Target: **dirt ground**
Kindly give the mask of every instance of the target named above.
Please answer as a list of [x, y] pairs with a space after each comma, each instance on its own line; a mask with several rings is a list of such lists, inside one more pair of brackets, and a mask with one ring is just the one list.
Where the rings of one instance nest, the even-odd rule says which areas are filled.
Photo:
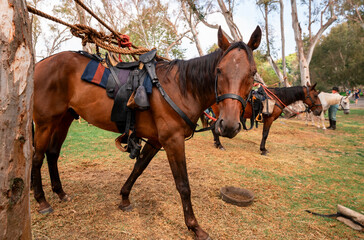
[[[349, 187], [363, 182], [362, 175], [348, 175], [345, 184], [339, 179], [345, 179], [345, 173], [337, 172], [341, 167], [338, 155], [345, 153], [338, 145], [331, 147], [332, 151], [325, 150], [327, 146], [335, 144], [337, 134], [348, 135], [346, 133], [323, 131], [311, 126], [306, 127], [303, 121], [279, 119], [273, 124], [267, 144], [269, 156], [261, 156], [259, 148], [262, 126], [249, 132], [241, 132], [233, 139], [221, 139], [227, 150], [223, 151], [214, 148], [211, 133], [196, 134], [194, 138], [186, 142], [186, 156], [195, 214], [202, 228], [208, 232], [213, 239], [364, 239], [364, 234], [357, 232], [334, 220], [321, 218], [307, 214], [304, 210], [309, 209], [319, 212], [335, 213], [337, 203], [364, 210], [364, 196]], [[95, 149], [73, 151], [78, 140], [71, 136], [72, 144], [66, 145], [59, 162], [60, 174], [65, 191], [72, 197], [72, 202], [60, 203], [57, 196], [52, 193], [46, 165], [42, 167], [43, 183], [47, 198], [54, 209], [53, 214], [41, 215], [36, 212], [37, 204], [33, 199], [31, 205], [33, 239], [194, 239], [193, 234], [185, 227], [180, 198], [176, 189], [165, 152], [158, 153], [149, 166], [135, 184], [131, 194], [131, 199], [134, 209], [130, 212], [124, 212], [118, 209], [120, 198], [119, 191], [132, 169], [134, 162], [115, 148], [112, 137], [86, 139], [88, 145], [94, 145]], [[219, 188], [229, 185], [251, 189], [255, 194], [255, 201], [250, 207], [240, 207], [224, 203], [219, 196]], [[362, 165], [348, 167], [348, 171], [353, 171]], [[356, 151], [357, 147], [353, 146], [350, 151]], [[97, 148], [103, 146], [106, 150]], [[75, 125], [72, 130], [77, 131]], [[362, 139], [359, 148], [363, 144]]]

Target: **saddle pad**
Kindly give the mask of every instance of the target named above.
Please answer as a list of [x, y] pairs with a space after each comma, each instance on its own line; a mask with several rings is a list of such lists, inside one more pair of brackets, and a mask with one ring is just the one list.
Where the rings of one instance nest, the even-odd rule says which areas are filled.
[[[81, 77], [82, 80], [95, 84], [104, 88], [106, 88], [107, 83], [110, 78], [110, 81], [113, 81], [111, 73], [110, 69], [107, 68], [97, 61], [93, 60], [91, 60], [87, 65]], [[131, 70], [127, 69], [123, 69], [115, 68], [114, 69], [118, 78], [118, 80], [123, 86], [127, 81], [128, 77]], [[152, 83], [149, 74], [146, 74], [146, 76], [143, 84], [146, 89], [146, 91], [149, 95], [152, 91]], [[118, 88], [116, 91], [117, 92]]]
[[106, 88], [106, 85], [110, 74], [110, 70], [106, 68], [101, 64], [97, 61], [93, 60], [91, 60], [87, 65], [81, 77], [82, 80], [95, 84], [104, 88]]

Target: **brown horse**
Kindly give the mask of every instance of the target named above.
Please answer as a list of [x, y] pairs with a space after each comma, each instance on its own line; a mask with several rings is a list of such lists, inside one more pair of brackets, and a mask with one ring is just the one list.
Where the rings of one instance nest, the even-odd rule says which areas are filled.
[[[62, 188], [57, 166], [57, 162], [61, 147], [66, 137], [70, 125], [76, 113], [91, 124], [105, 130], [119, 132], [115, 123], [110, 120], [113, 104], [113, 100], [107, 97], [105, 90], [95, 85], [87, 83], [81, 80], [81, 76], [90, 59], [77, 53], [71, 52], [63, 52], [47, 58], [36, 64], [34, 75], [34, 95], [35, 151], [32, 168], [32, 184], [35, 198], [39, 205], [39, 212], [44, 213], [52, 212], [52, 208], [46, 200], [42, 186], [41, 167], [46, 154], [51, 179], [52, 189], [58, 195], [61, 200], [66, 201], [70, 199]], [[217, 122], [216, 126], [222, 136], [233, 137], [239, 132], [241, 127], [240, 118], [242, 107], [253, 85], [253, 77], [257, 69], [251, 52], [260, 45], [261, 31], [258, 26], [247, 44], [240, 42], [230, 44], [219, 28], [218, 35], [218, 50], [208, 55], [186, 61], [176, 60], [169, 62], [157, 62], [156, 71], [160, 83], [166, 92], [174, 102], [187, 116], [195, 124], [204, 109], [212, 105], [216, 99], [220, 102], [220, 117]], [[200, 227], [194, 215], [191, 202], [191, 195], [186, 166], [184, 139], [191, 135], [194, 131], [168, 103], [155, 86], [149, 97], [150, 109], [145, 111], [137, 111], [135, 127], [137, 136], [148, 139], [136, 161], [133, 170], [120, 191], [122, 198], [119, 208], [123, 210], [131, 210], [129, 196], [132, 186], [148, 165], [151, 160], [162, 147], [165, 149], [176, 186], [181, 198], [186, 226], [194, 232], [197, 239], [208, 239], [209, 235]]]
[[[273, 122], [280, 116], [283, 111], [284, 107], [289, 105], [297, 101], [303, 101], [308, 107], [308, 109], [312, 111], [314, 115], [319, 116], [322, 111], [322, 106], [319, 98], [318, 93], [315, 88], [316, 84], [312, 86], [304, 87], [300, 86], [283, 88], [267, 88], [274, 94], [269, 94], [276, 102], [272, 114], [268, 116], [263, 114], [263, 129], [262, 138], [260, 146], [261, 154], [266, 155], [268, 151], [265, 146], [269, 131]], [[212, 128], [212, 132], [214, 136], [214, 143], [215, 147], [224, 150], [219, 138], [219, 134], [216, 129]], [[243, 118], [246, 119], [250, 119], [253, 113], [252, 106], [249, 101], [246, 107]], [[218, 117], [220, 112], [219, 105], [215, 104], [211, 107], [216, 116]]]

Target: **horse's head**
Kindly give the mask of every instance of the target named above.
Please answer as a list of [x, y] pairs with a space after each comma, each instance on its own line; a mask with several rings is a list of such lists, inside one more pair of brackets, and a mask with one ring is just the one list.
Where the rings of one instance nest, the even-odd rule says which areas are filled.
[[304, 90], [305, 98], [304, 103], [308, 105], [309, 110], [311, 110], [312, 111], [314, 115], [319, 116], [321, 113], [323, 109], [322, 110], [322, 105], [320, 100], [318, 96], [319, 94], [317, 90], [315, 89], [316, 85], [316, 83], [312, 86], [311, 86], [308, 84]]
[[241, 128], [240, 118], [242, 111], [246, 105], [246, 101], [253, 85], [254, 76], [256, 72], [256, 66], [251, 52], [259, 46], [261, 38], [261, 30], [258, 26], [252, 34], [248, 44], [241, 42], [230, 43], [223, 34], [221, 28], [219, 28], [218, 35], [218, 45], [223, 50], [223, 54], [216, 68], [216, 78], [215, 82], [216, 100], [219, 105], [220, 113], [219, 117], [216, 123], [216, 131], [222, 136], [231, 138], [237, 135]]
[[350, 112], [350, 101], [348, 96], [344, 97], [342, 97], [339, 104], [341, 108], [344, 112], [344, 114], [349, 114]]

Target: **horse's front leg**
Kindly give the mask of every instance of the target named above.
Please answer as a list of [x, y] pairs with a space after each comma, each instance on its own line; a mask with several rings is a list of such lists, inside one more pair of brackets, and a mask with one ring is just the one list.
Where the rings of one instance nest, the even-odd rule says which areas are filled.
[[270, 128], [274, 120], [275, 119], [271, 116], [269, 117], [264, 117], [264, 122], [262, 135], [261, 146], [260, 144], [261, 155], [266, 155], [268, 151], [265, 146], [266, 145], [266, 141], [270, 130]]
[[195, 216], [192, 208], [191, 197], [191, 192], [188, 177], [186, 165], [184, 136], [181, 134], [175, 134], [162, 143], [166, 151], [169, 162], [173, 175], [175, 181], [176, 187], [180, 195], [182, 201], [182, 205], [186, 224], [189, 230], [191, 230], [194, 232], [197, 239], [210, 239], [208, 234], [200, 227]]
[[120, 209], [124, 211], [130, 211], [132, 208], [129, 198], [130, 193], [133, 186], [138, 177], [141, 175], [152, 159], [160, 149], [161, 145], [158, 143], [154, 143], [150, 141], [148, 141], [144, 146], [142, 150], [140, 155], [137, 158], [136, 162], [132, 171], [130, 175], [120, 191], [120, 195], [122, 195], [122, 200], [119, 206]]
[[220, 140], [219, 136], [215, 131], [215, 127], [216, 121], [211, 125], [212, 129], [211, 129], [214, 139], [214, 146], [217, 148], [221, 150], [225, 150], [225, 149], [221, 143]]
[[320, 115], [320, 121], [323, 127], [321, 128], [324, 130], [326, 130], [325, 124], [325, 120], [324, 111], [322, 111]]

